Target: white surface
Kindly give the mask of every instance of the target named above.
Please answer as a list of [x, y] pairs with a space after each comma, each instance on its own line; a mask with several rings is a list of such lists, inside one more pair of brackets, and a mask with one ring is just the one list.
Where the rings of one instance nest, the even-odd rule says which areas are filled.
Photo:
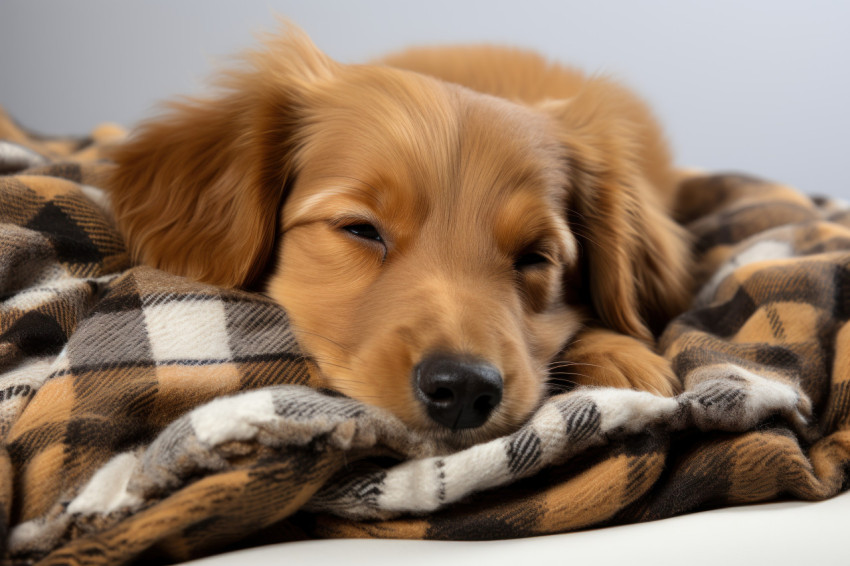
[[696, 566], [768, 565], [773, 566], [847, 566], [850, 562], [850, 546], [847, 542], [847, 528], [850, 517], [850, 492], [823, 502], [786, 502], [721, 509], [652, 522], [550, 536], [502, 541], [458, 542], [356, 539], [311, 541], [266, 546], [189, 562], [193, 566], [265, 566], [280, 565], [447, 566], [481, 564], [489, 566], [516, 566], [562, 564], [605, 566], [611, 565]]
[[286, 16], [304, 28], [322, 49], [342, 62], [360, 62], [411, 44], [490, 42], [523, 45], [594, 72], [607, 72], [624, 79], [648, 98], [665, 124], [681, 164], [713, 170], [735, 169], [780, 180], [808, 191], [850, 197], [846, 169], [847, 133], [850, 129], [850, 32], [850, 2], [835, 0], [563, 0], [121, 0], [0, 0], [0, 102], [26, 125], [48, 133], [85, 133], [95, 124], [107, 120], [130, 124], [151, 113], [153, 101], [197, 91], [217, 59], [253, 44], [252, 33], [275, 26], [272, 12]]

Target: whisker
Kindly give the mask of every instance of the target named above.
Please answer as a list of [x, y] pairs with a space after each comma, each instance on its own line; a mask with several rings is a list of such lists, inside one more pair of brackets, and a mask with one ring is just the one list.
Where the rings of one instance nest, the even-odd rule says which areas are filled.
[[355, 354], [350, 346], [347, 346], [325, 336], [319, 333], [303, 327], [292, 325], [292, 327], [296, 332], [310, 335], [326, 341], [335, 346], [356, 360], [362, 362], [362, 360]]
[[587, 379], [591, 378], [585, 374], [577, 372], [558, 372], [558, 373], [551, 375], [549, 379], [552, 380], [558, 380], [562, 376], [579, 376]]
[[559, 394], [564, 393], [568, 393], [574, 390], [577, 384], [573, 383], [570, 383], [568, 384], [550, 384], [546, 391], [546, 395], [550, 397]]
[[585, 227], [580, 225], [571, 225], [570, 228], [573, 232], [573, 233], [597, 247], [601, 247], [596, 241], [592, 239], [590, 235], [585, 231]]
[[353, 379], [337, 378], [332, 378], [328, 380], [336, 383], [356, 385], [364, 385], [368, 383], [368, 382], [360, 380]]
[[[606, 370], [610, 369], [603, 366], [595, 364], [584, 362], [570, 362], [564, 361], [566, 362], [553, 362], [556, 363], [561, 363], [566, 364], [558, 367], [584, 366], [593, 367]], [[555, 367], [554, 365], [550, 367]]]
[[334, 367], [348, 371], [352, 371], [350, 367], [342, 364], [337, 364], [332, 362], [324, 361], [320, 361], [316, 360], [319, 365], [323, 366], [327, 366]]
[[312, 362], [318, 365], [326, 365], [340, 368], [351, 372], [351, 367], [343, 363], [344, 362], [333, 357], [312, 355], [302, 355], [301, 359], [305, 361]]
[[560, 361], [558, 362], [550, 362], [547, 366], [548, 368], [571, 367], [579, 365], [586, 365], [580, 363], [565, 361]]
[[[550, 375], [550, 377], [554, 377], [558, 375], [580, 375], [588, 379], [591, 379], [591, 377], [584, 374], [578, 373], [573, 373], [557, 371], [563, 368], [556, 368], [556, 371]], [[612, 373], [616, 375], [616, 371], [612, 368], [593, 364], [588, 364], [576, 364], [579, 365], [585, 365], [599, 369], [605, 372]]]

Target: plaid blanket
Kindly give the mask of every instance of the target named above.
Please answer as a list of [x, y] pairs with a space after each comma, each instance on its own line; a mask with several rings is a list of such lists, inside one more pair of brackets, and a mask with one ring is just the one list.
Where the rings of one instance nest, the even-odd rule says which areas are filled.
[[115, 127], [101, 127], [84, 140], [44, 139], [27, 134], [0, 112], [0, 220], [0, 538], [4, 560], [14, 563], [95, 564], [182, 560], [244, 545], [319, 537], [380, 537], [446, 539], [490, 539], [528, 536], [667, 517], [701, 509], [783, 498], [823, 499], [846, 489], [850, 480], [850, 211], [827, 199], [813, 199], [782, 185], [734, 175], [695, 176], [683, 184], [681, 220], [696, 236], [702, 287], [691, 309], [668, 325], [660, 344], [685, 384], [685, 392], [672, 400], [637, 391], [582, 388], [550, 397], [521, 431], [453, 454], [412, 432], [391, 415], [313, 385], [281, 309], [263, 296], [206, 286], [145, 267], [133, 267], [95, 188], [109, 164], [100, 159], [100, 148], [122, 135]]

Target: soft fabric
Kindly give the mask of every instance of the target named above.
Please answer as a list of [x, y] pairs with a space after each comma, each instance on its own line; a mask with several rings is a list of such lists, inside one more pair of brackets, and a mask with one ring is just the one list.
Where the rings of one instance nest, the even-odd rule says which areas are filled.
[[108, 163], [100, 159], [100, 148], [122, 135], [115, 127], [102, 127], [86, 140], [46, 139], [29, 135], [0, 113], [0, 224], [0, 527], [6, 560], [47, 564], [101, 564], [183, 560], [242, 545], [317, 537], [392, 537], [465, 540], [519, 537], [661, 518], [702, 509], [783, 498], [824, 499], [847, 489], [850, 463], [850, 212], [834, 201], [810, 198], [783, 185], [735, 176], [695, 176], [683, 185], [682, 221], [695, 235], [701, 288], [692, 308], [670, 324], [659, 342], [685, 384], [685, 392], [671, 400], [636, 391], [583, 388], [550, 397], [521, 431], [453, 454], [410, 431], [389, 413], [312, 386], [306, 363], [291, 334], [284, 311], [261, 295], [214, 288], [148, 268], [132, 266], [97, 185]]

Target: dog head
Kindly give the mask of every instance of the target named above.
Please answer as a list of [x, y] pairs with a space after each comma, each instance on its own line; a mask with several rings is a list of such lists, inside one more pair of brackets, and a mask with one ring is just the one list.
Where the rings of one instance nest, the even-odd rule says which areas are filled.
[[678, 231], [652, 196], [640, 193], [645, 180], [635, 162], [634, 141], [580, 97], [532, 106], [521, 105], [412, 72], [381, 65], [341, 65], [327, 58], [303, 35], [293, 30], [267, 41], [264, 51], [249, 54], [246, 68], [226, 74], [216, 97], [175, 104], [172, 113], [142, 126], [114, 155], [117, 167], [109, 182], [116, 218], [139, 262], [222, 286], [247, 287], [264, 277], [266, 293], [286, 308], [300, 343], [326, 386], [391, 411], [412, 426], [461, 446], [507, 432], [525, 420], [543, 396], [548, 365], [588, 317], [630, 335], [651, 340], [648, 321], [675, 303], [680, 287]]

